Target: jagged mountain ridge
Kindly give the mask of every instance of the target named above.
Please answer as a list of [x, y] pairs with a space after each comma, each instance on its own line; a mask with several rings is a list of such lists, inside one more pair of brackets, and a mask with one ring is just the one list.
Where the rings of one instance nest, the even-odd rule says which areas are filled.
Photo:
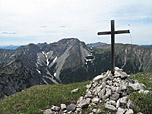
[[85, 57], [86, 57], [91, 54], [91, 53], [83, 42], [81, 42], [77, 39], [70, 38], [72, 39], [64, 39], [54, 43], [42, 45], [40, 44], [36, 45], [34, 44], [30, 44], [26, 46], [23, 46], [17, 49], [12, 51], [8, 50], [0, 50], [1, 55], [0, 56], [1, 57], [0, 64], [1, 68], [0, 69], [0, 88], [1, 94], [0, 92], [0, 97], [4, 97], [4, 95], [9, 95], [11, 94], [22, 90], [33, 85], [41, 84], [64, 83], [61, 79], [60, 74], [64, 69], [69, 68], [67, 67], [73, 68], [76, 66], [83, 66], [85, 63]]
[[[143, 72], [152, 72], [152, 48], [148, 47], [134, 45], [126, 44], [116, 44], [115, 47], [115, 62], [116, 66], [117, 66], [124, 69], [124, 71], [130, 74], [132, 73]], [[104, 45], [106, 46], [96, 47], [94, 49], [98, 54], [98, 55], [102, 56], [101, 55], [110, 55], [109, 53], [111, 48], [110, 45]], [[107, 56], [106, 61], [110, 60], [112, 59], [108, 57], [110, 56]], [[107, 66], [108, 65], [110, 66], [109, 62], [107, 62]]]
[[[60, 83], [69, 83], [78, 82], [82, 81], [89, 80], [102, 73], [110, 69], [111, 59], [110, 45], [101, 46], [95, 47], [87, 47], [84, 42], [82, 42], [77, 39], [72, 38], [70, 39], [64, 39], [54, 43], [49, 44], [43, 43], [45, 44], [30, 44], [26, 46], [23, 46], [15, 50], [0, 50], [0, 92], [1, 90], [0, 96], [1, 98], [7, 95], [7, 96], [32, 86], [32, 85]], [[151, 60], [152, 52], [152, 48], [148, 48], [134, 45], [130, 45], [116, 44], [116, 66], [123, 68], [125, 72], [129, 73], [133, 73], [145, 71], [152, 72], [152, 58]], [[142, 65], [139, 63], [143, 62]]]

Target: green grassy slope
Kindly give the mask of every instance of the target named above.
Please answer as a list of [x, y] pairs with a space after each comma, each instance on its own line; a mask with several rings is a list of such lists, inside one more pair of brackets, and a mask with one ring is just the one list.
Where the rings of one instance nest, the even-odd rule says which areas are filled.
[[[85, 86], [86, 85], [90, 82], [88, 81], [89, 82], [76, 83], [64, 85], [63, 84], [55, 85], [44, 85], [34, 86], [28, 89], [26, 89], [23, 91], [10, 96], [5, 99], [1, 99], [0, 102], [0, 114], [17, 114], [21, 113], [28, 114], [37, 114], [42, 112], [40, 111], [50, 107], [52, 106], [50, 105], [58, 105], [62, 103], [68, 104], [73, 103], [75, 103], [78, 98], [82, 95], [84, 95], [86, 89]], [[138, 112], [142, 112], [145, 114], [150, 114], [152, 111], [152, 94], [150, 94], [146, 95], [135, 92], [130, 95], [130, 98], [134, 103], [136, 107]], [[139, 74], [133, 75], [130, 77], [139, 81], [139, 82], [144, 84], [146, 85], [148, 90], [152, 91], [152, 73], [137, 73]], [[71, 90], [75, 89], [76, 88], [80, 88], [79, 92], [77, 93], [71, 94]], [[86, 112], [88, 112], [84, 110], [84, 114]], [[101, 110], [104, 110], [104, 108], [102, 107], [103, 109]]]
[[139, 73], [135, 75], [132, 75], [131, 78], [132, 78], [139, 81], [139, 82], [144, 84], [150, 92], [149, 94], [145, 95], [141, 93], [140, 94], [137, 92], [133, 93], [130, 95], [130, 99], [133, 101], [135, 106], [136, 106], [137, 112], [141, 112], [145, 114], [151, 114], [152, 112], [152, 73], [147, 73], [143, 72], [145, 73]]
[[[0, 102], [0, 114], [17, 114], [21, 113], [28, 114], [36, 114], [41, 113], [41, 110], [44, 109], [48, 108], [52, 105], [58, 105], [62, 103], [64, 103], [68, 104], [71, 102], [75, 102], [79, 97], [85, 93], [85, 85], [86, 85], [90, 82], [84, 82], [82, 83], [76, 83], [65, 85], [59, 84], [61, 85], [44, 85], [34, 86], [21, 92], [12, 95], [5, 99], [1, 99]], [[78, 93], [71, 94], [71, 90], [72, 90], [76, 88], [80, 88], [80, 89]]]

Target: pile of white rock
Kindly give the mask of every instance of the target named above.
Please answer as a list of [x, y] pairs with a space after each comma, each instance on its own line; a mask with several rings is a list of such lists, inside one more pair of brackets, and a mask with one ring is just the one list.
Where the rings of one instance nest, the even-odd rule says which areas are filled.
[[[117, 114], [132, 114], [137, 113], [133, 103], [132, 102], [129, 98], [129, 94], [134, 91], [139, 91], [139, 93], [141, 93], [148, 94], [149, 92], [146, 88], [144, 84], [141, 84], [137, 81], [130, 78], [129, 75], [128, 75], [120, 69], [116, 67], [115, 70], [115, 74], [113, 77], [110, 71], [105, 72], [107, 73], [102, 73], [102, 74], [94, 78], [89, 85], [86, 86], [87, 89], [86, 92], [85, 96], [81, 96], [78, 100], [76, 104], [71, 104], [67, 106], [65, 104], [61, 104], [61, 106], [60, 107], [56, 106], [52, 106], [52, 108], [46, 110], [42, 113], [47, 114], [82, 114], [82, 110], [84, 109], [88, 109], [90, 111], [89, 114], [99, 113], [102, 111], [100, 107], [101, 104], [104, 104], [104, 106], [107, 110], [108, 113], [112, 113], [114, 112]], [[78, 90], [78, 89], [73, 90], [73, 92], [79, 91]]]

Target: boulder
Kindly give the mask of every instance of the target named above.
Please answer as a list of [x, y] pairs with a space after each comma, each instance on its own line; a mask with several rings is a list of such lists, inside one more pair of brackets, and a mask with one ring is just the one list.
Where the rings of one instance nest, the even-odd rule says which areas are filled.
[[72, 89], [71, 93], [77, 93], [79, 90], [79, 88], [77, 88], [73, 90]]
[[43, 114], [54, 114], [52, 110], [51, 109], [47, 109], [43, 111]]
[[106, 83], [111, 86], [112, 84], [112, 80], [107, 80], [107, 82]]
[[109, 88], [106, 88], [106, 95], [107, 97], [111, 96], [112, 92], [113, 91]]
[[130, 99], [129, 98], [127, 105], [128, 109], [132, 109], [135, 113], [136, 111], [136, 109], [134, 105]]
[[106, 85], [106, 82], [103, 81], [101, 85], [102, 85], [103, 89]]
[[115, 67], [115, 71], [121, 71], [123, 70], [118, 67]]
[[106, 103], [105, 106], [105, 108], [111, 111], [112, 111], [116, 112], [117, 110], [115, 106], [111, 105]]
[[93, 109], [92, 112], [97, 113], [97, 109]]
[[61, 104], [61, 106], [60, 106], [62, 110], [65, 110], [66, 109], [66, 105], [65, 104]]
[[118, 77], [117, 79], [116, 77], [116, 82], [120, 84], [122, 80], [120, 80], [122, 79]]
[[138, 91], [140, 93], [147, 94], [151, 91], [147, 90], [142, 90]]
[[127, 88], [127, 82], [123, 81], [122, 83], [121, 81], [120, 88], [122, 90], [126, 90]]
[[83, 108], [81, 109], [87, 108], [91, 101], [91, 98], [85, 98], [87, 99], [83, 99], [83, 100], [79, 102], [78, 107]]
[[115, 72], [115, 76], [113, 77], [121, 77], [123, 79], [129, 77], [124, 71], [123, 73], [121, 68], [120, 70], [117, 66], [115, 69], [116, 69]]
[[98, 82], [95, 82], [91, 85], [95, 88], [98, 84]]
[[141, 84], [138, 82], [137, 82], [133, 84], [131, 83], [129, 83], [129, 88], [130, 86], [133, 90], [137, 91], [138, 90], [145, 90], [145, 85]]
[[116, 114], [124, 114], [126, 110], [119, 107], [117, 110]]
[[101, 75], [96, 76], [93, 80], [93, 81], [97, 81], [102, 80], [105, 76], [101, 74]]
[[126, 72], [121, 72], [121, 78], [124, 79], [128, 77], [130, 76], [125, 73]]
[[77, 104], [78, 104], [85, 98], [82, 96], [78, 99]]
[[110, 99], [116, 101], [118, 100], [120, 95], [119, 94], [115, 92], [115, 93], [111, 95]]
[[106, 91], [106, 89], [104, 87], [98, 94], [100, 99], [105, 95]]
[[134, 111], [132, 109], [128, 109], [125, 114], [134, 114]]
[[121, 99], [117, 100], [116, 107], [116, 108], [120, 107], [120, 100]]
[[82, 108], [77, 108], [75, 109], [79, 112], [82, 111]]
[[100, 99], [96, 97], [92, 99], [92, 103], [98, 104], [100, 100]]
[[[65, 110], [64, 109], [63, 114], [67, 114], [67, 110]], [[62, 113], [61, 112], [61, 114], [62, 114]]]
[[56, 106], [52, 106], [51, 110], [52, 108], [52, 111], [59, 111], [60, 109], [60, 107]]
[[91, 88], [91, 84], [89, 84], [85, 86], [87, 87], [85, 88], [90, 89]]
[[142, 112], [138, 112], [137, 114], [144, 114]]
[[100, 113], [101, 111], [101, 109], [97, 109], [97, 112], [95, 113]]
[[120, 99], [120, 103], [123, 104], [127, 104], [128, 98], [128, 96], [126, 96], [121, 98]]
[[106, 103], [111, 105], [116, 106], [116, 102], [112, 100], [108, 101]]
[[72, 104], [68, 105], [66, 109], [68, 110], [66, 111], [72, 111], [72, 112], [76, 110], [76, 105], [75, 104]]
[[144, 93], [145, 94], [149, 94], [151, 92], [149, 90], [145, 90]]
[[135, 81], [133, 79], [129, 78], [127, 78], [126, 81], [130, 83], [135, 83]]
[[103, 101], [106, 101], [108, 97], [105, 95], [103, 95], [102, 98]]
[[115, 73], [114, 78], [121, 77], [121, 75], [119, 71], [115, 71]]
[[92, 98], [93, 97], [90, 91], [88, 91], [85, 96], [85, 98]]

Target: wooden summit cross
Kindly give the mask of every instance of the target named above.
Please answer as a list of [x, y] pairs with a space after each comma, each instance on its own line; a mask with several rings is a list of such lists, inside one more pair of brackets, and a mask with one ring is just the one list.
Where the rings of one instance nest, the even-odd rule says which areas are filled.
[[111, 66], [112, 64], [111, 68], [111, 72], [114, 77], [114, 71], [115, 73], [114, 69], [115, 67], [114, 54], [114, 48], [115, 38], [115, 34], [121, 34], [126, 33], [130, 33], [130, 31], [128, 30], [123, 30], [115, 31], [114, 20], [111, 20], [111, 31], [102, 32], [98, 32], [98, 35], [107, 35], [111, 34]]

